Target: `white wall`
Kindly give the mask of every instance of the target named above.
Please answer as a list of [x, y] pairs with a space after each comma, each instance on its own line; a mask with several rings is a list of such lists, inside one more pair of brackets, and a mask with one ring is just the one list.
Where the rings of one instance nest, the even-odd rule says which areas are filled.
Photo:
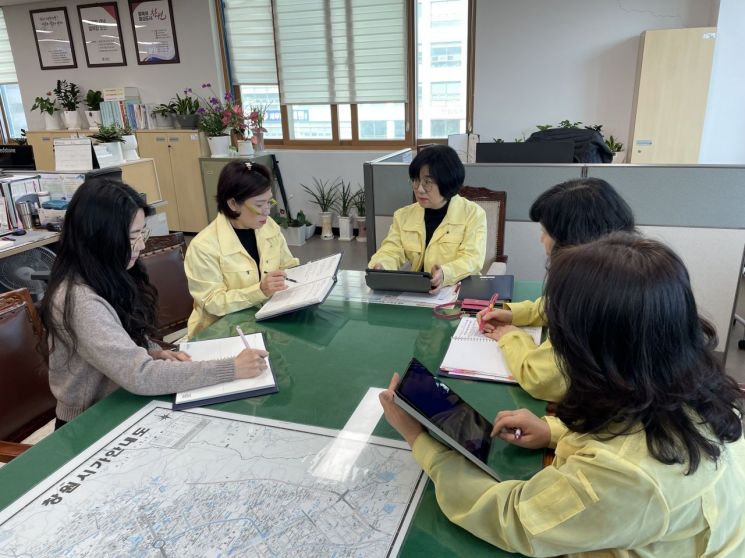
[[730, 163], [745, 164], [745, 104], [742, 99], [745, 92], [745, 61], [742, 56], [745, 51], [745, 2], [741, 0], [721, 0], [717, 28], [717, 33], [707, 107], [701, 142], [699, 162], [703, 164]]
[[474, 121], [474, 131], [487, 141], [496, 136], [509, 141], [535, 132], [537, 124], [554, 124], [565, 119], [591, 124], [603, 124], [606, 137], [611, 134], [624, 143], [628, 143], [640, 33], [649, 29], [696, 27], [717, 25], [718, 0], [537, 0], [477, 0]]
[[[219, 93], [222, 81], [215, 35], [211, 30], [215, 28], [213, 2], [205, 0], [173, 0], [173, 13], [181, 63], [177, 64], [139, 65], [136, 56], [131, 22], [126, 0], [117, 0], [127, 66], [104, 68], [88, 68], [87, 65], [76, 6], [85, 2], [69, 0], [57, 0], [50, 2], [30, 3], [3, 7], [4, 13], [29, 129], [44, 129], [38, 110], [32, 113], [28, 111], [36, 96], [43, 96], [54, 87], [57, 79], [65, 79], [79, 85], [84, 94], [90, 89], [120, 86], [137, 86], [143, 102], [163, 103], [189, 86], [198, 91], [202, 83], [211, 82]], [[55, 70], [41, 70], [36, 49], [29, 10], [66, 6], [77, 62], [77, 69]]]

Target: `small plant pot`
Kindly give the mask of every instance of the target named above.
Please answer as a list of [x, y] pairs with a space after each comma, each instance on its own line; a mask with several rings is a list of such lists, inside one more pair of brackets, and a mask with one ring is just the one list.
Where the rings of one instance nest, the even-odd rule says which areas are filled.
[[185, 115], [177, 114], [174, 117], [176, 124], [177, 128], [188, 129], [196, 129], [198, 121], [198, 114]]
[[624, 151], [618, 151], [620, 152], [615, 152], [613, 155], [612, 164], [621, 164], [625, 163], [626, 157], [626, 152]]
[[211, 153], [211, 157], [215, 158], [220, 157], [228, 157], [229, 153], [229, 149], [231, 144], [230, 140], [230, 136], [226, 135], [224, 136], [216, 136], [207, 138]]
[[365, 217], [356, 217], [356, 221], [358, 229], [358, 235], [356, 239], [359, 242], [366, 242], [367, 238], [366, 237], [366, 221]]
[[135, 135], [123, 135], [122, 138], [125, 142], [121, 144], [122, 148], [123, 156], [124, 160], [128, 161], [139, 160], [139, 156], [137, 150], [138, 145], [137, 140]]
[[100, 145], [105, 147], [107, 151], [112, 155], [111, 160], [107, 162], [109, 166], [112, 166], [120, 164], [124, 162], [123, 151], [122, 147], [124, 143], [120, 142], [109, 142], [105, 143], [101, 143]]
[[300, 246], [304, 245], [306, 241], [305, 234], [305, 227], [288, 227], [281, 229], [282, 233], [284, 236], [288, 246]]
[[340, 234], [339, 239], [343, 241], [350, 241], [354, 239], [352, 218], [348, 216], [339, 216], [339, 232]]
[[175, 123], [173, 115], [164, 115], [157, 113], [151, 115], [151, 119], [153, 124], [155, 128], [171, 128], [175, 127]]
[[255, 153], [259, 153], [264, 151], [264, 132], [254, 130], [251, 141], [253, 145], [253, 149]]
[[94, 130], [98, 128], [101, 124], [101, 111], [86, 111], [85, 113], [89, 128]]
[[66, 129], [80, 129], [80, 116], [78, 110], [73, 111], [63, 111], [63, 118]]
[[57, 130], [61, 129], [61, 125], [57, 113], [51, 114], [46, 112], [42, 113], [44, 124], [46, 130]]
[[239, 155], [249, 156], [253, 154], [253, 149], [251, 140], [239, 140], [235, 143], [237, 143], [237, 150]]
[[330, 240], [334, 238], [332, 230], [332, 212], [320, 212], [319, 215], [321, 222], [322, 231], [321, 238], [324, 240]]
[[306, 240], [307, 240], [313, 237], [315, 233], [315, 229], [316, 229], [315, 225], [305, 225], [305, 234]]

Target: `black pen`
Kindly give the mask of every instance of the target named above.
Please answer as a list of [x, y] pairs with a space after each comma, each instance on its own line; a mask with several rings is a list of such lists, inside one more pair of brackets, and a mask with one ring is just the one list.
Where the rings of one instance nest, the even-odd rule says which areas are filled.
[[[287, 281], [293, 282], [294, 283], [298, 283], [298, 281], [296, 280], [285, 276], [284, 279]], [[269, 272], [265, 271], [262, 273], [266, 274]]]

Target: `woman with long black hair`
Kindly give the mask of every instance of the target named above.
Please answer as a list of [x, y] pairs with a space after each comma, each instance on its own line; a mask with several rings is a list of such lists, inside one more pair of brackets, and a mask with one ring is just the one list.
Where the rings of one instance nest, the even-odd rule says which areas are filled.
[[191, 363], [189, 355], [162, 350], [148, 339], [153, 330], [157, 294], [137, 259], [149, 234], [145, 224], [145, 202], [132, 188], [120, 182], [104, 179], [89, 179], [80, 186], [67, 209], [57, 255], [40, 313], [46, 329], [49, 349], [49, 378], [52, 391], [57, 399], [57, 427], [71, 420], [90, 406], [119, 387], [140, 395], [160, 395], [258, 375], [265, 367], [266, 352], [246, 349], [234, 359]]
[[662, 243], [620, 233], [588, 244], [564, 249], [554, 254], [545, 288], [545, 311], [557, 361], [569, 387], [553, 417], [538, 418], [525, 409], [498, 413], [491, 435], [526, 448], [555, 448], [555, 461], [526, 481], [496, 482], [460, 455], [431, 438], [416, 421], [395, 406], [391, 389], [380, 394], [386, 417], [413, 448], [413, 456], [434, 482], [439, 506], [452, 521], [498, 547], [531, 556], [614, 557], [620, 558], [745, 557], [745, 440], [743, 436], [743, 395], [735, 381], [724, 373], [720, 360], [712, 353], [717, 341], [712, 325], [699, 318], [687, 271], [679, 257]]

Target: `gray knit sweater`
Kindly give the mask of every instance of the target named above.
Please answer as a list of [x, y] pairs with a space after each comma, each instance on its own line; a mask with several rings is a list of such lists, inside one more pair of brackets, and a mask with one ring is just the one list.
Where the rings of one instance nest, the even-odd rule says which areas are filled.
[[[70, 421], [89, 407], [121, 386], [134, 394], [154, 396], [193, 389], [234, 379], [235, 372], [233, 359], [196, 362], [183, 362], [154, 360], [145, 349], [135, 344], [123, 327], [113, 307], [86, 285], [76, 284], [72, 292], [73, 308], [71, 326], [77, 334], [77, 350], [71, 354], [69, 337], [64, 333], [54, 339], [54, 347], [49, 356], [49, 378], [51, 390], [57, 399], [56, 415], [61, 420]], [[62, 311], [65, 289], [64, 283], [52, 300], [52, 319], [62, 328]]]

